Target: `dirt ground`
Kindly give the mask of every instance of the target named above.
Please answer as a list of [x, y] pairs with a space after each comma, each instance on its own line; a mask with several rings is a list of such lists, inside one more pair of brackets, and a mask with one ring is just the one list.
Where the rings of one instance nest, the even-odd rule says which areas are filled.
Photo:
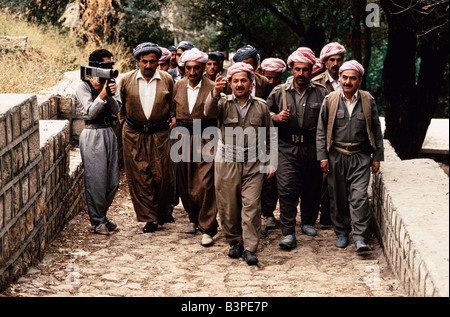
[[[405, 293], [386, 261], [379, 243], [374, 237], [369, 243], [370, 251], [359, 254], [354, 251], [353, 243], [343, 250], [334, 246], [336, 236], [331, 228], [317, 225], [318, 236], [310, 237], [300, 233], [300, 229], [297, 224], [298, 247], [290, 251], [281, 250], [278, 245], [281, 235], [279, 228], [262, 234], [258, 251], [259, 266], [248, 266], [243, 259], [232, 259], [227, 256], [229, 248], [220, 229], [214, 239], [216, 244], [207, 248], [200, 245], [201, 234], [193, 235], [182, 232], [189, 219], [180, 203], [174, 211], [175, 222], [163, 225], [155, 233], [142, 233], [143, 224], [137, 222], [126, 184], [125, 177], [122, 171], [120, 188], [107, 216], [118, 224], [118, 230], [109, 236], [93, 235], [87, 214], [76, 215], [48, 247], [44, 259], [5, 291], [2, 296], [15, 297], [95, 297], [99, 296], [128, 297], [324, 297], [405, 297]], [[278, 209], [275, 214], [278, 219]]]

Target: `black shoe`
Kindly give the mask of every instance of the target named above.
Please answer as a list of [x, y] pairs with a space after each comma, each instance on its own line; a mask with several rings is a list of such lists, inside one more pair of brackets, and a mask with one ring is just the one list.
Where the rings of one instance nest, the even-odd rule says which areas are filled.
[[175, 218], [173, 216], [173, 211], [175, 206], [172, 204], [167, 215], [166, 214], [165, 221], [167, 223], [171, 223], [175, 222]]
[[152, 222], [147, 222], [143, 229], [144, 234], [145, 233], [149, 233], [153, 232], [157, 230], [158, 225]]
[[255, 254], [256, 253], [246, 250], [245, 249], [242, 256], [249, 266], [250, 265], [256, 265], [258, 263], [258, 259]]
[[106, 227], [107, 227], [109, 231], [113, 231], [117, 228], [117, 224], [114, 223], [114, 222], [107, 218]]
[[232, 258], [238, 258], [242, 256], [243, 250], [243, 245], [241, 243], [237, 242], [236, 242], [229, 251], [228, 256]]

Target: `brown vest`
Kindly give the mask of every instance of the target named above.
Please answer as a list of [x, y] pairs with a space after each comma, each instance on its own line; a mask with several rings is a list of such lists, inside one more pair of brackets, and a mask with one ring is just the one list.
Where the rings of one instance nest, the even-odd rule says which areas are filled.
[[[340, 100], [341, 90], [330, 92], [327, 98], [327, 108], [328, 116], [327, 133], [326, 138], [327, 150], [329, 153], [332, 143], [332, 137], [333, 127], [335, 120], [336, 115]], [[374, 136], [372, 130], [372, 125], [371, 110], [372, 102], [373, 98], [369, 92], [361, 90], [359, 90], [363, 111], [365, 117], [366, 125], [368, 136], [370, 143], [374, 150], [377, 150]]]

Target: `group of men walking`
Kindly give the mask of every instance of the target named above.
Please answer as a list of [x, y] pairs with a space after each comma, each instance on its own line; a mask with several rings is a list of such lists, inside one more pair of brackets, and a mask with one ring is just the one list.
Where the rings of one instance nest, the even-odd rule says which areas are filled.
[[[80, 136], [80, 147], [85, 169], [86, 194], [90, 219], [96, 233], [107, 234], [117, 227], [106, 215], [118, 186], [117, 144], [111, 125], [113, 115], [117, 113], [122, 129], [124, 167], [131, 197], [138, 221], [144, 223], [143, 232], [153, 232], [162, 224], [172, 221], [171, 211], [180, 199], [189, 217], [186, 233], [202, 233], [201, 245], [211, 247], [220, 224], [230, 248], [228, 255], [233, 258], [243, 257], [250, 266], [258, 263], [257, 252], [261, 230], [261, 214], [265, 219], [266, 230], [277, 227], [273, 213], [279, 201], [280, 224], [283, 237], [279, 242], [280, 248], [293, 249], [297, 244], [295, 228], [299, 202], [302, 234], [317, 236], [315, 225], [320, 212], [320, 223], [333, 225], [337, 237], [336, 247], [347, 247], [351, 232], [357, 251], [368, 250], [367, 241], [370, 236], [370, 214], [367, 191], [371, 170], [376, 173], [383, 158], [383, 144], [376, 104], [369, 93], [359, 89], [365, 69], [355, 60], [344, 62], [345, 48], [334, 41], [323, 48], [319, 60], [310, 48], [300, 47], [289, 56], [286, 62], [278, 58], [267, 58], [261, 61], [259, 52], [249, 44], [240, 48], [233, 57], [233, 63], [227, 71], [223, 70], [224, 55], [218, 51], [207, 55], [185, 40], [176, 47], [163, 48], [149, 42], [138, 45], [133, 51], [138, 69], [125, 74], [118, 85], [91, 81], [81, 83], [76, 92], [85, 120], [85, 128]], [[90, 63], [110, 63], [105, 67], [111, 67], [111, 55], [104, 50], [96, 50], [90, 58]], [[283, 84], [283, 75], [288, 67], [292, 75]]]

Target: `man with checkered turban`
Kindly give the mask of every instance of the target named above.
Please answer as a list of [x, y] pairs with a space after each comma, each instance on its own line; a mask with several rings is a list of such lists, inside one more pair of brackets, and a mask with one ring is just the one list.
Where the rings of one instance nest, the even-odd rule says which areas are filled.
[[159, 60], [162, 55], [161, 48], [156, 44], [148, 42], [137, 45], [133, 52], [138, 68], [124, 75], [120, 82], [120, 94], [123, 105], [119, 114], [119, 121], [123, 124], [122, 133], [123, 155], [124, 165], [132, 201], [138, 222], [146, 222], [143, 232], [154, 232], [157, 227], [165, 222], [171, 203], [171, 197], [169, 193], [173, 193], [174, 187], [172, 164], [170, 157], [170, 145], [169, 124], [171, 120], [172, 105], [173, 79], [168, 73], [157, 69]]
[[296, 248], [297, 244], [295, 229], [296, 223], [297, 207], [300, 199], [301, 223], [301, 229], [304, 234], [314, 236], [318, 233], [314, 227], [317, 218], [320, 199], [322, 179], [322, 172], [316, 158], [316, 149], [315, 145], [317, 121], [321, 103], [328, 92], [324, 86], [310, 81], [312, 71], [317, 59], [313, 51], [306, 47], [300, 47], [289, 56], [287, 63], [293, 76], [284, 84], [275, 87], [267, 100], [267, 105], [271, 113], [274, 124], [278, 129], [278, 145], [279, 163], [277, 173], [277, 183], [279, 198], [281, 228], [283, 236], [279, 243], [280, 247], [286, 249]]
[[320, 62], [325, 66], [326, 70], [313, 78], [312, 81], [317, 82], [325, 86], [329, 92], [336, 91], [334, 90], [340, 89], [339, 74], [338, 72], [340, 67], [344, 61], [344, 58], [346, 51], [345, 47], [335, 41], [324, 46], [320, 54]]
[[177, 148], [177, 143], [184, 146], [183, 151], [189, 152], [189, 157], [180, 156], [176, 161], [176, 177], [179, 195], [183, 205], [189, 217], [189, 222], [184, 232], [194, 234], [198, 231], [202, 232], [201, 245], [208, 246], [213, 244], [213, 237], [217, 232], [218, 224], [216, 219], [217, 211], [214, 184], [214, 162], [205, 160], [202, 155], [198, 160], [194, 159], [196, 153], [202, 153], [204, 146], [211, 140], [202, 136], [204, 129], [217, 126], [217, 120], [204, 115], [204, 108], [205, 100], [214, 87], [214, 82], [210, 80], [204, 75], [205, 66], [209, 55], [195, 48], [183, 52], [179, 59], [179, 65], [185, 68], [186, 77], [177, 81], [174, 87], [174, 95], [173, 102], [177, 126], [172, 132], [172, 136], [176, 141], [173, 148]]
[[322, 171], [327, 174], [330, 197], [330, 212], [334, 230], [337, 236], [336, 247], [344, 248], [348, 245], [350, 231], [355, 244], [355, 252], [368, 251], [367, 243], [371, 234], [371, 213], [368, 198], [368, 188], [370, 177], [370, 172], [375, 173], [379, 170], [380, 164], [384, 157], [382, 132], [377, 109], [374, 99], [369, 92], [359, 89], [364, 73], [364, 68], [359, 62], [352, 60], [344, 62], [339, 70], [342, 89], [330, 93], [325, 99], [321, 107], [317, 129], [317, 158], [320, 162]]

